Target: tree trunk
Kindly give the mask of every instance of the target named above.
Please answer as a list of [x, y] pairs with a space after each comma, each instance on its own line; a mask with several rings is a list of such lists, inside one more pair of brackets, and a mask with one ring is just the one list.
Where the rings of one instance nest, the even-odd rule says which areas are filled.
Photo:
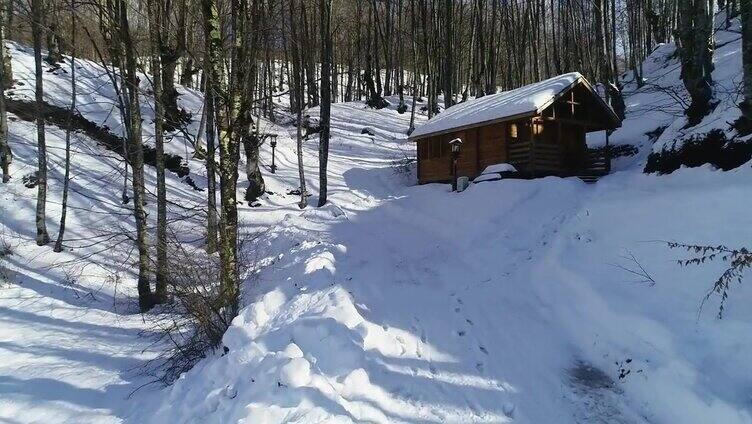
[[294, 20], [295, 11], [293, 5], [295, 0], [290, 0], [290, 9], [291, 47], [291, 52], [293, 68], [292, 71], [292, 82], [291, 95], [297, 99], [296, 102], [299, 106], [296, 111], [296, 147], [300, 189], [300, 197], [299, 208], [304, 209], [307, 205], [307, 195], [303, 162], [302, 141], [303, 143], [302, 127], [303, 123], [302, 110], [302, 105], [304, 94], [302, 77], [303, 69], [300, 51], [301, 42], [299, 35], [295, 30], [296, 24]]
[[[0, 65], [4, 68], [2, 69], [5, 88], [10, 88], [13, 84], [12, 59], [9, 50], [4, 42], [0, 46], [3, 50], [0, 62]], [[0, 13], [2, 13], [2, 26], [0, 26], [0, 31], [2, 31], [0, 38], [5, 41], [7, 29], [11, 27], [11, 23], [13, 8], [13, 0], [5, 0], [7, 4]]]
[[178, 127], [183, 121], [182, 113], [177, 103], [178, 97], [178, 93], [175, 87], [175, 73], [177, 64], [179, 57], [176, 53], [163, 45], [160, 61], [162, 65], [161, 76], [162, 93], [160, 97], [162, 102], [165, 118], [170, 128]]
[[63, 248], [63, 242], [66, 225], [67, 205], [70, 177], [70, 159], [71, 137], [71, 123], [76, 107], [76, 31], [76, 15], [75, 11], [74, 0], [71, 0], [70, 6], [71, 24], [71, 53], [70, 64], [71, 86], [71, 103], [69, 111], [69, 122], [66, 129], [65, 140], [65, 156], [64, 175], [62, 197], [62, 208], [58, 236], [53, 250], [56, 252], [62, 252]]
[[681, 77], [691, 98], [691, 103], [686, 112], [689, 126], [697, 125], [709, 112], [712, 95], [712, 78], [711, 73], [713, 69], [712, 59], [713, 51], [712, 16], [708, 0], [679, 0], [679, 12], [680, 22], [678, 32], [680, 44], [679, 52], [681, 59]]
[[46, 56], [45, 61], [51, 65], [59, 64], [63, 60], [60, 43], [60, 39], [57, 33], [57, 26], [54, 22], [50, 22], [47, 26], [46, 30], [47, 46], [48, 51]]
[[163, 104], [162, 67], [160, 51], [161, 33], [161, 8], [158, 0], [148, 0], [148, 6], [151, 69], [152, 73], [152, 85], [155, 104], [154, 109], [155, 116], [154, 123], [156, 167], [157, 181], [157, 201], [156, 282], [154, 302], [159, 304], [167, 300], [167, 220], [164, 145], [164, 130], [163, 126], [165, 115]]
[[242, 138], [246, 159], [246, 174], [249, 184], [245, 198], [250, 204], [258, 199], [265, 191], [265, 183], [260, 170], [259, 161], [259, 150], [262, 140], [261, 135], [255, 132], [248, 131]]
[[138, 252], [138, 262], [139, 266], [138, 281], [139, 305], [141, 312], [147, 312], [153, 305], [153, 301], [150, 282], [147, 217], [145, 207], [144, 155], [142, 137], [142, 122], [140, 108], [136, 53], [133, 46], [127, 13], [128, 8], [124, 0], [116, 0], [119, 41], [123, 47], [124, 71], [127, 117], [126, 127], [132, 171], [133, 207], [136, 224], [136, 241]]
[[37, 113], [36, 122], [37, 130], [38, 166], [36, 175], [37, 179], [36, 230], [37, 228], [36, 243], [41, 246], [49, 243], [50, 239], [46, 227], [47, 162], [44, 115], [42, 53], [42, 37], [44, 30], [42, 23], [44, 5], [42, 0], [32, 0], [32, 11], [33, 38], [35, 62], [35, 97], [37, 105]]
[[217, 5], [214, 0], [202, 0], [202, 9], [204, 20], [205, 32], [208, 36], [209, 77], [208, 86], [215, 101], [214, 106], [219, 138], [219, 157], [221, 224], [219, 249], [220, 263], [220, 291], [225, 312], [229, 319], [237, 315], [239, 309], [240, 291], [237, 264], [237, 241], [238, 221], [236, 197], [238, 170], [240, 128], [244, 126], [243, 118], [239, 113], [246, 64], [244, 51], [245, 31], [244, 21], [245, 11], [243, 7], [245, 3], [241, 0], [232, 0], [230, 5], [232, 38], [230, 55], [233, 59], [229, 77], [225, 80], [223, 41]]
[[742, 38], [743, 86], [743, 96], [742, 111], [747, 122], [748, 127], [752, 129], [752, 0], [740, 0], [741, 12]]
[[217, 155], [216, 138], [217, 130], [215, 118], [216, 114], [214, 104], [214, 85], [211, 80], [212, 76], [212, 57], [210, 53], [212, 48], [211, 42], [212, 42], [211, 34], [207, 31], [214, 26], [208, 25], [204, 25], [204, 48], [204, 114], [206, 134], [206, 192], [207, 196], [206, 233], [206, 251], [209, 253], [215, 253], [219, 247], [217, 241], [217, 181], [216, 159]]
[[7, 9], [0, 4], [0, 99], [0, 170], [2, 173], [2, 182], [7, 183], [10, 179], [10, 173], [9, 168], [12, 161], [12, 152], [8, 140], [8, 131], [7, 114], [5, 100], [5, 91], [8, 81], [8, 76], [4, 64], [11, 62], [6, 60], [7, 51], [5, 47], [5, 40], [6, 18]]
[[321, 90], [320, 122], [319, 145], [319, 197], [318, 206], [321, 207], [327, 202], [327, 168], [329, 147], [330, 129], [331, 95], [331, 69], [332, 41], [330, 28], [331, 8], [331, 0], [319, 0], [320, 16], [321, 44], [321, 57], [322, 67]]
[[445, 28], [444, 51], [443, 88], [444, 94], [444, 100], [445, 108], [450, 108], [453, 104], [453, 89], [452, 85], [453, 77], [453, 52], [452, 48], [453, 40], [453, 33], [452, 29], [454, 25], [453, 20], [453, 0], [445, 0], [445, 8], [444, 13], [445, 20], [444, 24]]
[[[210, 80], [207, 74], [205, 93], [206, 135], [206, 162], [207, 184], [207, 242], [206, 249], [208, 253], [213, 253], [217, 251], [218, 247], [217, 238], [218, 224], [216, 200], [216, 157], [215, 134], [216, 136], [215, 114], [212, 90], [210, 88]], [[209, 64], [208, 60], [204, 63]]]

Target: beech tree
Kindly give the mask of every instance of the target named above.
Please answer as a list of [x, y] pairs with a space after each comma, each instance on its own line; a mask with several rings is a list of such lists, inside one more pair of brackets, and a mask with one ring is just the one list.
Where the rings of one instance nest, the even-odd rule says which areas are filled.
[[[5, 100], [5, 92], [8, 79], [7, 70], [5, 65], [7, 52], [5, 46], [6, 18], [7, 8], [5, 4], [6, 0], [0, 1], [0, 172], [2, 172], [2, 182], [7, 183], [10, 179], [10, 173], [9, 168], [12, 161], [12, 151], [8, 142], [8, 131], [7, 114]], [[11, 62], [7, 61], [8, 65]]]
[[741, 21], [742, 31], [743, 93], [742, 109], [748, 128], [752, 128], [752, 0], [740, 0]]
[[[215, 119], [219, 137], [219, 157], [221, 220], [219, 245], [220, 267], [220, 291], [228, 317], [233, 317], [237, 314], [240, 298], [240, 285], [238, 273], [238, 232], [237, 191], [239, 148], [244, 137], [249, 134], [252, 118], [250, 111], [253, 99], [245, 94], [252, 85], [250, 79], [255, 76], [248, 73], [250, 62], [254, 53], [251, 49], [252, 20], [255, 10], [250, 8], [249, 0], [230, 0], [230, 34], [229, 47], [225, 52], [221, 23], [216, 2], [212, 0], [202, 0], [202, 14], [209, 45], [206, 52], [209, 76], [207, 80], [207, 91], [211, 91], [214, 103]], [[224, 60], [228, 57], [232, 58], [228, 76], [224, 76]]]
[[327, 168], [329, 147], [332, 93], [331, 88], [332, 48], [332, 41], [330, 25], [331, 19], [331, 0], [319, 0], [321, 51], [321, 69], [322, 67], [321, 88], [320, 124], [319, 143], [319, 197], [318, 206], [320, 207], [327, 203]]
[[713, 47], [712, 6], [710, 0], [678, 0], [679, 26], [677, 30], [681, 63], [681, 77], [685, 86], [691, 97], [691, 103], [686, 112], [689, 125], [697, 125], [709, 111], [712, 94], [712, 65]]
[[[154, 110], [155, 115], [154, 122], [155, 147], [157, 182], [157, 208], [156, 273], [155, 302], [164, 302], [167, 295], [167, 217], [164, 146], [164, 127], [165, 113], [163, 103], [165, 99], [162, 88], [162, 71], [163, 65], [161, 51], [162, 42], [161, 27], [162, 21], [161, 16], [162, 10], [159, 2], [155, 0], [148, 0], [150, 58], [152, 77], [152, 86], [155, 105]], [[174, 74], [171, 79], [174, 81]]]
[[42, 53], [42, 36], [45, 32], [43, 23], [44, 11], [44, 5], [43, 0], [31, 0], [31, 11], [35, 64], [35, 89], [37, 140], [37, 170], [36, 175], [37, 191], [36, 214], [36, 243], [41, 246], [47, 244], [50, 240], [46, 226], [47, 167], [46, 143], [45, 132], [44, 99]]
[[72, 120], [76, 109], [76, 96], [77, 92], [76, 81], [76, 17], [74, 0], [70, 0], [71, 33], [70, 40], [71, 44], [70, 61], [71, 93], [68, 122], [65, 135], [65, 151], [64, 174], [61, 208], [62, 208], [59, 227], [58, 234], [53, 250], [56, 252], [62, 252], [63, 248], [63, 243], [66, 226], [67, 208], [68, 197], [70, 181], [71, 147]]

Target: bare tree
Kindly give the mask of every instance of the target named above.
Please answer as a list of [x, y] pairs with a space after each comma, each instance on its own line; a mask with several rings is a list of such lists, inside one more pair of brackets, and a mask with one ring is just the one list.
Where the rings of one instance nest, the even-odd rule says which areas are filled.
[[0, 4], [0, 170], [2, 173], [2, 182], [7, 183], [10, 179], [10, 173], [9, 168], [12, 161], [12, 151], [8, 142], [8, 129], [7, 114], [5, 100], [5, 91], [8, 80], [7, 70], [5, 66], [7, 53], [5, 45], [6, 19], [7, 8], [5, 4], [7, 0], [3, 0]]
[[319, 197], [318, 206], [320, 207], [327, 203], [327, 168], [329, 148], [331, 113], [331, 84], [332, 50], [332, 39], [330, 26], [331, 16], [331, 0], [319, 0], [321, 43], [322, 70], [321, 89], [320, 123], [319, 144]]
[[299, 185], [300, 196], [299, 207], [302, 209], [307, 206], [307, 195], [305, 177], [303, 163], [303, 155], [302, 148], [303, 136], [302, 131], [303, 121], [302, 110], [303, 106], [304, 90], [302, 78], [303, 70], [301, 55], [301, 50], [300, 37], [297, 28], [295, 4], [298, 0], [290, 0], [289, 15], [290, 42], [290, 47], [292, 63], [292, 78], [291, 99], [295, 99], [290, 103], [295, 105], [296, 119], [296, 146], [299, 177]]
[[742, 29], [742, 46], [743, 68], [743, 76], [744, 80], [743, 87], [743, 97], [742, 110], [747, 123], [748, 128], [752, 131], [752, 0], [740, 0], [741, 19]]
[[70, 0], [71, 32], [71, 45], [70, 64], [71, 86], [71, 96], [68, 123], [65, 136], [65, 154], [64, 175], [61, 208], [62, 206], [58, 235], [53, 250], [56, 252], [62, 252], [63, 248], [63, 242], [66, 224], [68, 196], [70, 179], [70, 164], [72, 121], [76, 106], [76, 16], [74, 0]]
[[[218, 224], [216, 200], [216, 133], [214, 99], [210, 80], [211, 76], [209, 55], [207, 54], [204, 61], [206, 72], [204, 72], [205, 84], [205, 103], [204, 107], [206, 139], [206, 162], [207, 184], [207, 238], [206, 249], [208, 253], [213, 253], [217, 251], [218, 247], [217, 236], [218, 228]], [[211, 37], [206, 33], [206, 51], [209, 51]]]
[[157, 211], [156, 272], [155, 302], [164, 302], [167, 295], [166, 269], [167, 265], [167, 219], [164, 148], [164, 123], [165, 115], [163, 103], [164, 99], [162, 87], [162, 62], [160, 51], [162, 37], [161, 33], [162, 9], [159, 2], [155, 0], [148, 0], [150, 53], [151, 59], [152, 83], [155, 107], [154, 129], [156, 157], [157, 189]]
[[712, 94], [712, 74], [713, 66], [712, 62], [713, 50], [712, 17], [712, 5], [710, 0], [679, 0], [679, 17], [680, 21], [677, 33], [680, 45], [679, 50], [681, 61], [681, 77], [691, 97], [691, 103], [686, 112], [689, 125], [697, 125], [709, 111]]
[[35, 63], [35, 97], [37, 105], [37, 115], [36, 119], [37, 133], [37, 171], [36, 175], [37, 183], [36, 226], [37, 231], [36, 240], [37, 245], [46, 245], [50, 240], [46, 226], [47, 167], [47, 163], [44, 114], [43, 85], [42, 50], [42, 36], [45, 32], [43, 24], [44, 8], [43, 0], [32, 0], [31, 4]]
[[[239, 147], [251, 124], [250, 105], [254, 102], [251, 93], [246, 91], [250, 85], [249, 78], [256, 77], [248, 72], [249, 61], [253, 59], [250, 43], [250, 12], [248, 0], [230, 0], [230, 51], [224, 52], [223, 39], [217, 5], [214, 0], [202, 0], [202, 9], [205, 31], [209, 36], [209, 45], [207, 51], [210, 76], [207, 81], [208, 87], [214, 100], [216, 123], [219, 135], [221, 224], [219, 248], [221, 276], [220, 291], [225, 302], [225, 312], [232, 318], [238, 313], [240, 298], [240, 286], [237, 257], [238, 253], [238, 214], [236, 201], [238, 173]], [[224, 57], [232, 58], [227, 79], [224, 75]]]

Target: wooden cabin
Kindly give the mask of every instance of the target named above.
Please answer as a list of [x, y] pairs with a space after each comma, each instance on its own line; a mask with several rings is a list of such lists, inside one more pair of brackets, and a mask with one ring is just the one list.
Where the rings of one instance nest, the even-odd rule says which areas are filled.
[[513, 90], [474, 99], [452, 106], [417, 128], [408, 139], [417, 144], [418, 172], [419, 183], [452, 181], [452, 160], [449, 142], [457, 137], [463, 141], [457, 163], [457, 175], [475, 178], [490, 164], [511, 163], [524, 177], [555, 176], [580, 176], [584, 179], [596, 177], [610, 172], [610, 159], [605, 157], [608, 147], [597, 154], [588, 150], [585, 139], [588, 132], [618, 129], [622, 122], [609, 105], [603, 101], [590, 83], [576, 71]]

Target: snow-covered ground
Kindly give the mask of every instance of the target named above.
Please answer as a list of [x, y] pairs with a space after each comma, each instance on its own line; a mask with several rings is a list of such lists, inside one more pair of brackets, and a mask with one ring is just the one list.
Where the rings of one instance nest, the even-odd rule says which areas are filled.
[[[120, 204], [122, 162], [84, 135], [76, 135], [68, 235], [71, 249], [60, 255], [33, 244], [35, 190], [24, 188], [20, 178], [35, 169], [35, 129], [32, 123], [12, 119], [10, 129], [15, 158], [12, 183], [0, 186], [0, 237], [11, 243], [10, 280], [0, 291], [0, 422], [248, 423], [313, 422], [752, 423], [752, 320], [750, 284], [734, 285], [722, 321], [715, 317], [718, 304], [714, 296], [698, 314], [699, 303], [722, 269], [722, 263], [684, 269], [675, 263], [686, 254], [668, 248], [663, 241], [744, 246], [752, 239], [752, 166], [721, 173], [708, 167], [683, 169], [666, 176], [642, 174], [646, 156], [653, 149], [648, 132], [683, 119], [665, 98], [627, 86], [628, 117], [611, 141], [640, 147], [637, 155], [618, 159], [612, 174], [589, 186], [578, 179], [501, 180], [474, 184], [463, 193], [450, 193], [448, 185], [415, 185], [414, 169], [404, 160], [415, 155], [404, 134], [410, 117], [391, 108], [375, 111], [358, 102], [334, 105], [328, 206], [299, 210], [296, 196], [285, 194], [298, 186], [292, 128], [278, 126], [277, 174], [269, 174], [270, 152], [265, 145], [261, 158], [269, 192], [256, 208], [239, 207], [244, 228], [263, 232], [255, 252], [263, 268], [245, 285], [245, 307], [223, 339], [228, 352], [212, 354], [168, 388], [150, 384], [129, 395], [152, 379], [141, 371], [160, 347], [150, 345], [147, 323], [136, 312], [131, 264], [122, 262], [132, 242], [109, 237], [132, 228], [129, 206]], [[183, 231], [200, 231], [201, 221], [190, 212], [205, 196], [169, 174], [170, 211]], [[48, 228], [55, 235], [59, 210], [63, 131], [48, 126], [51, 177]], [[676, 71], [664, 62], [671, 46], [663, 46], [647, 61], [644, 76], [649, 82]], [[305, 144], [304, 156], [312, 206], [318, 191], [316, 138]], [[64, 76], [46, 74], [54, 103], [66, 105]], [[81, 112], [91, 120], [111, 119], [103, 106]], [[188, 160], [198, 187], [205, 186], [200, 161]], [[95, 64], [82, 63], [90, 74], [89, 92], [97, 92]], [[183, 96], [185, 107], [197, 110], [201, 97]], [[185, 145], [176, 136], [172, 152], [185, 156]], [[654, 283], [628, 272], [642, 266]], [[28, 63], [29, 56], [16, 49], [13, 63]], [[154, 191], [154, 171], [147, 169], [148, 185]], [[148, 107], [144, 107], [146, 127], [152, 126]]]

